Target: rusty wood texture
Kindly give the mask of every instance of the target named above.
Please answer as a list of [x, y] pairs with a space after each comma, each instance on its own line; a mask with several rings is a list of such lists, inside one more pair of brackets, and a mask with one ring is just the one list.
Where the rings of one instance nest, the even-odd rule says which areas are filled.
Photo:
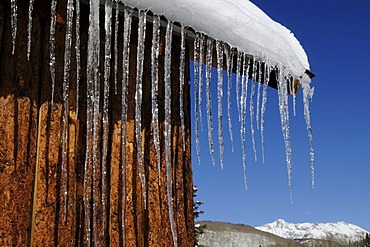
[[[50, 105], [51, 95], [51, 82], [49, 68], [49, 31], [50, 23], [48, 11], [49, 7], [42, 4], [40, 0], [36, 0], [33, 20], [31, 57], [29, 62], [26, 54], [28, 14], [28, 1], [18, 1], [18, 29], [15, 54], [11, 53], [10, 1], [0, 1], [0, 198], [0, 246], [88, 246], [84, 227], [83, 174], [86, 149], [86, 77], [88, 22], [89, 7], [83, 4], [81, 14], [81, 69], [79, 115], [76, 119], [76, 68], [75, 51], [72, 52], [72, 63], [69, 106], [68, 147], [68, 189], [67, 218], [63, 217], [63, 203], [60, 198], [61, 182], [61, 144], [62, 94], [65, 26], [64, 21], [58, 21], [56, 32], [56, 80], [54, 105]], [[151, 108], [151, 79], [150, 74], [151, 38], [152, 26], [148, 23], [147, 30], [143, 84], [142, 129], [144, 144], [144, 160], [147, 183], [147, 207], [145, 210], [138, 171], [135, 132], [135, 100], [137, 21], [133, 21], [132, 28], [130, 66], [130, 78], [128, 88], [128, 111], [126, 157], [126, 184], [122, 185], [121, 166], [121, 110], [122, 48], [123, 17], [120, 13], [120, 23], [118, 41], [118, 94], [114, 94], [114, 86], [111, 82], [109, 113], [109, 139], [108, 158], [109, 180], [107, 229], [100, 228], [101, 216], [99, 212], [98, 227], [98, 234], [106, 233], [106, 239], [99, 239], [103, 245], [112, 246], [122, 245], [122, 234], [126, 236], [126, 246], [172, 246], [172, 240], [167, 203], [164, 140], [164, 91], [163, 76], [164, 72], [163, 49], [160, 59], [159, 72], [159, 112], [161, 136], [161, 186], [159, 186], [158, 170], [154, 144]], [[183, 150], [179, 111], [179, 66], [180, 38], [173, 36], [172, 77], [172, 108], [173, 196], [179, 246], [194, 246], [193, 190], [190, 145], [190, 85], [186, 83], [184, 91], [184, 104], [186, 132], [186, 150]], [[65, 8], [62, 0], [58, 6], [59, 16], [63, 19]], [[124, 209], [121, 200], [123, 187], [126, 193]], [[122, 213], [125, 213], [125, 233], [122, 232]], [[161, 29], [161, 42], [163, 46], [165, 29]], [[189, 69], [187, 66], [186, 81], [190, 79]], [[98, 212], [103, 211], [99, 203]], [[74, 39], [71, 47], [75, 46]], [[103, 31], [100, 38], [104, 38]], [[105, 42], [101, 42], [102, 49]]]

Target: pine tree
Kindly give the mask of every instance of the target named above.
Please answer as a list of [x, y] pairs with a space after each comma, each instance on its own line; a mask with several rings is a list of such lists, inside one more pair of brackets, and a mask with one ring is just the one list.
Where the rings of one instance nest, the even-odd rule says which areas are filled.
[[[200, 217], [200, 215], [204, 214], [204, 212], [203, 210], [199, 210], [199, 207], [204, 203], [202, 202], [194, 199], [197, 197], [197, 193], [198, 189], [195, 185], [193, 188], [193, 189], [194, 211], [194, 221], [196, 222], [196, 219]], [[200, 235], [204, 233], [204, 229], [206, 228], [206, 225], [203, 224], [203, 225], [196, 223], [194, 228], [195, 229], [194, 234], [194, 241], [195, 247], [202, 247], [202, 246], [198, 244], [199, 238]]]

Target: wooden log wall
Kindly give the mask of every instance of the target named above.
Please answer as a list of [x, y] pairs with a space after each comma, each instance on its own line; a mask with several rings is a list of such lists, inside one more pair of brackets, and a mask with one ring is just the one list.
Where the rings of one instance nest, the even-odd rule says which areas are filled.
[[[63, 205], [60, 198], [61, 176], [61, 146], [62, 92], [65, 24], [61, 21], [57, 22], [56, 39], [56, 82], [54, 102], [51, 106], [51, 82], [49, 68], [49, 35], [50, 19], [47, 11], [51, 8], [44, 1], [36, 0], [33, 20], [31, 57], [28, 62], [26, 53], [28, 14], [28, 1], [18, 0], [18, 27], [15, 54], [11, 54], [10, 0], [0, 1], [0, 193], [0, 246], [88, 246], [84, 225], [83, 175], [86, 147], [86, 70], [87, 56], [88, 6], [82, 5], [81, 24], [81, 59], [82, 71], [80, 85], [80, 115], [76, 119], [76, 61], [73, 54], [69, 104], [68, 149], [68, 192], [67, 219], [62, 215]], [[137, 24], [135, 20], [132, 26], [129, 91], [126, 160], [126, 185], [122, 185], [121, 167], [121, 93], [115, 94], [113, 83], [111, 81], [108, 164], [109, 174], [109, 211], [106, 219], [108, 223], [106, 230], [101, 227], [99, 217], [97, 230], [100, 236], [105, 232], [106, 238], [98, 238], [98, 246], [122, 246], [124, 233], [126, 246], [172, 246], [172, 240], [167, 203], [164, 143], [163, 132], [161, 136], [161, 186], [159, 186], [158, 170], [153, 139], [151, 104], [150, 52], [152, 27], [148, 23], [144, 64], [142, 130], [145, 150], [144, 160], [147, 183], [147, 209], [144, 205], [137, 165], [134, 121], [135, 117], [135, 99]], [[186, 150], [183, 150], [179, 111], [179, 68], [180, 38], [173, 36], [172, 81], [172, 123], [173, 199], [179, 246], [194, 246], [193, 191], [190, 145], [190, 86], [186, 83], [184, 94], [184, 102], [186, 133]], [[163, 51], [160, 60], [160, 86], [159, 97], [161, 132], [164, 128], [164, 86], [163, 82], [164, 64]], [[118, 69], [122, 69], [122, 38], [123, 26], [120, 24], [119, 35]], [[58, 11], [62, 21], [65, 14], [65, 6], [59, 2]], [[121, 198], [122, 188], [126, 188], [126, 206], [122, 208]], [[122, 232], [122, 212], [125, 212], [125, 233]], [[165, 30], [161, 30], [161, 43], [163, 44]], [[118, 78], [118, 92], [122, 89]], [[124, 23], [121, 14], [119, 23]], [[189, 81], [189, 71], [185, 75]], [[100, 203], [97, 210], [102, 210]]]

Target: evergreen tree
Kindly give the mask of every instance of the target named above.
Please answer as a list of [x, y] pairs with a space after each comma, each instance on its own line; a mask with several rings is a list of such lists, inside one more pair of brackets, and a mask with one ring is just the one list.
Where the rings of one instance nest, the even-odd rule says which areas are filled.
[[199, 210], [199, 207], [204, 203], [202, 202], [194, 199], [197, 197], [197, 193], [198, 189], [195, 185], [193, 188], [193, 193], [194, 207], [193, 212], [194, 210], [194, 218], [195, 224], [194, 239], [195, 247], [202, 247], [202, 246], [198, 244], [199, 238], [200, 235], [204, 233], [204, 229], [206, 228], [206, 225], [203, 224], [203, 225], [196, 223], [196, 219], [200, 217], [200, 215], [204, 214], [204, 212], [203, 210]]

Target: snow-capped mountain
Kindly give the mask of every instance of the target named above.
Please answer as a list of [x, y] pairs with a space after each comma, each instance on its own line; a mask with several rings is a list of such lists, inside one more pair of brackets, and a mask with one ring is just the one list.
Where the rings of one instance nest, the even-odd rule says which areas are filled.
[[343, 222], [329, 223], [298, 223], [300, 224], [289, 223], [279, 218], [277, 221], [257, 227], [256, 229], [267, 232], [289, 239], [304, 240], [313, 239], [332, 240], [344, 243], [352, 242], [362, 240], [368, 232], [358, 226], [351, 224]]
[[222, 222], [198, 222], [198, 224], [206, 226], [204, 233], [199, 236], [199, 246], [216, 247], [254, 247], [261, 246], [265, 247], [270, 246], [280, 246], [299, 247], [303, 246], [293, 240], [280, 237], [267, 232], [259, 231], [252, 227], [247, 225], [226, 223]]

